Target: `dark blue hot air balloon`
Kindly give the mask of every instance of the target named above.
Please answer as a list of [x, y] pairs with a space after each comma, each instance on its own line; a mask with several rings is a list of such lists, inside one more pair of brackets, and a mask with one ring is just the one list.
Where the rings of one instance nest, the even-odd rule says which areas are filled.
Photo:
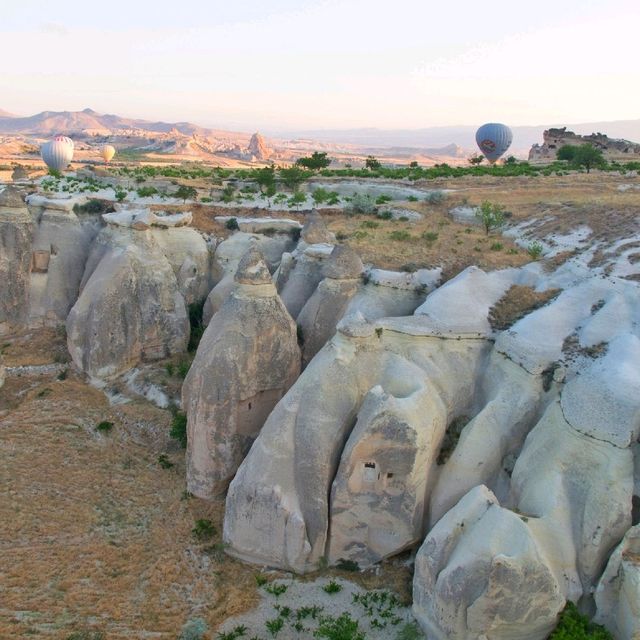
[[508, 149], [512, 143], [513, 135], [511, 130], [508, 126], [498, 123], [488, 123], [481, 126], [476, 133], [476, 141], [479, 148], [484, 155], [492, 164], [498, 160]]

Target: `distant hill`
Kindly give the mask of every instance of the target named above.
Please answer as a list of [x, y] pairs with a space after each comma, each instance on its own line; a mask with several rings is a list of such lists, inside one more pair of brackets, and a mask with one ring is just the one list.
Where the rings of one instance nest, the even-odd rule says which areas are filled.
[[56, 133], [73, 134], [91, 134], [108, 135], [124, 130], [137, 129], [150, 132], [167, 133], [176, 130], [185, 135], [215, 135], [216, 131], [187, 122], [170, 123], [149, 121], [141, 119], [126, 118], [111, 114], [101, 114], [88, 108], [81, 111], [64, 111], [60, 112], [46, 111], [27, 117], [15, 117], [0, 110], [0, 133], [15, 133], [48, 136]]
[[15, 115], [9, 112], [0, 109], [0, 118], [7, 117], [9, 118], [16, 117]]

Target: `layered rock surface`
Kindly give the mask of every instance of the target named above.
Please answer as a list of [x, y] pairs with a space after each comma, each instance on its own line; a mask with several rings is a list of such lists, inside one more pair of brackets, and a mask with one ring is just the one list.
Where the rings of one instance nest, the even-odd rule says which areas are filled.
[[187, 489], [195, 495], [209, 499], [224, 492], [272, 409], [293, 383], [299, 374], [300, 358], [295, 325], [277, 294], [268, 269], [260, 253], [253, 247], [243, 257], [235, 274], [235, 287], [210, 322], [202, 338], [194, 361], [183, 386], [182, 403], [188, 417]]

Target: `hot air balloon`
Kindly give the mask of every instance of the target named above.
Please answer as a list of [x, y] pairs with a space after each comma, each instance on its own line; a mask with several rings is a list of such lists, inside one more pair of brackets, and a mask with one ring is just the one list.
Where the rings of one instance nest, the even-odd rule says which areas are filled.
[[481, 126], [476, 133], [476, 142], [481, 151], [491, 164], [495, 163], [510, 147], [513, 137], [512, 132], [508, 126], [498, 123], [488, 123]]
[[42, 145], [41, 150], [41, 155], [43, 160], [50, 169], [56, 171], [61, 171], [67, 168], [73, 158], [74, 144], [72, 140], [65, 136], [59, 135]]
[[111, 145], [104, 145], [101, 150], [101, 154], [103, 159], [105, 163], [109, 163], [116, 153], [116, 149]]

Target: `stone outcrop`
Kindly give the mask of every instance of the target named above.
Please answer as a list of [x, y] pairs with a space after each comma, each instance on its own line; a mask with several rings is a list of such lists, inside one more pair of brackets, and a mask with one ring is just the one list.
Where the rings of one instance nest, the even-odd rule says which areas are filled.
[[234, 277], [240, 260], [251, 247], [256, 247], [261, 253], [271, 273], [276, 271], [280, 264], [281, 258], [295, 246], [295, 241], [287, 234], [276, 234], [271, 236], [241, 232], [235, 233], [219, 244], [215, 251], [212, 268], [215, 285], [208, 295], [204, 305], [203, 316], [204, 323], [208, 324], [213, 316], [220, 308], [235, 287]]
[[295, 319], [311, 296], [324, 276], [324, 265], [333, 250], [334, 237], [327, 229], [317, 211], [312, 211], [306, 218], [301, 233], [300, 241], [294, 252], [283, 254], [281, 264], [276, 276], [276, 284], [281, 297], [291, 316]]
[[194, 361], [183, 386], [182, 405], [188, 416], [187, 489], [196, 496], [210, 498], [223, 493], [273, 408], [298, 377], [300, 366], [300, 352], [297, 344], [296, 327], [278, 296], [269, 271], [261, 255], [255, 248], [251, 248], [242, 259], [235, 274], [235, 287], [209, 324], [202, 338]]
[[413, 597], [414, 615], [429, 638], [444, 640], [455, 638], [510, 638], [516, 640], [544, 640], [556, 625], [557, 617], [565, 602], [561, 587], [546, 561], [525, 518], [501, 507], [493, 494], [481, 484], [473, 489], [436, 524], [427, 536], [416, 557]]
[[0, 192], [0, 334], [25, 326], [28, 315], [33, 226], [32, 219], [20, 191], [10, 185]]
[[361, 283], [361, 275], [363, 271], [363, 265], [358, 255], [349, 247], [336, 244], [324, 269], [324, 278], [299, 313], [297, 318], [299, 337], [302, 341], [303, 366], [307, 365], [314, 356], [333, 334], [349, 303], [358, 290]]
[[613, 139], [602, 133], [593, 133], [589, 135], [579, 135], [564, 128], [552, 128], [543, 132], [543, 145], [534, 144], [529, 153], [529, 162], [551, 162], [555, 160], [559, 149], [566, 145], [573, 145], [590, 144], [601, 150], [607, 159], [626, 162], [640, 159], [640, 144], [621, 139]]
[[264, 138], [261, 134], [256, 132], [251, 137], [248, 147], [248, 153], [257, 160], [266, 160], [273, 154], [272, 150], [268, 147]]
[[636, 525], [629, 530], [622, 541], [614, 551], [600, 580], [595, 595], [595, 599], [597, 607], [596, 622], [607, 627], [617, 640], [633, 639], [640, 638], [640, 526]]
[[[457, 639], [491, 637], [546, 639], [568, 599], [593, 612], [593, 598], [613, 549], [639, 517], [640, 379], [635, 364], [639, 358], [637, 285], [613, 278], [574, 276], [565, 267], [550, 275], [535, 264], [489, 273], [470, 268], [431, 294], [412, 316], [379, 318], [368, 323], [360, 313], [343, 317], [334, 336], [323, 346], [268, 418], [228, 489], [223, 537], [232, 556], [297, 572], [312, 571], [319, 562], [348, 560], [364, 567], [421, 543], [414, 580], [415, 614], [429, 637]], [[515, 283], [541, 291], [563, 287], [562, 293], [500, 333], [489, 321], [489, 312]], [[610, 579], [599, 605], [603, 621], [619, 606], [633, 620], [630, 593], [638, 584], [629, 564], [625, 585]]]
[[67, 318], [68, 348], [75, 365], [93, 378], [111, 378], [140, 363], [166, 357], [186, 350], [190, 329], [187, 306], [202, 299], [208, 290], [210, 281], [210, 251], [206, 240], [195, 230], [184, 226], [175, 227], [169, 226], [142, 228], [135, 226], [136, 215], [129, 216], [130, 226], [125, 225], [125, 216], [120, 216], [115, 223], [111, 214], [105, 214], [107, 224], [93, 241], [80, 283], [80, 293]]
[[78, 299], [71, 310], [66, 321], [69, 352], [75, 365], [90, 376], [96, 378], [109, 378], [125, 372], [140, 362], [163, 358], [186, 350], [189, 334], [189, 322], [184, 298], [180, 292], [178, 282], [171, 265], [149, 233], [145, 231], [105, 229], [97, 240], [88, 262], [88, 268], [94, 267], [88, 276]]

